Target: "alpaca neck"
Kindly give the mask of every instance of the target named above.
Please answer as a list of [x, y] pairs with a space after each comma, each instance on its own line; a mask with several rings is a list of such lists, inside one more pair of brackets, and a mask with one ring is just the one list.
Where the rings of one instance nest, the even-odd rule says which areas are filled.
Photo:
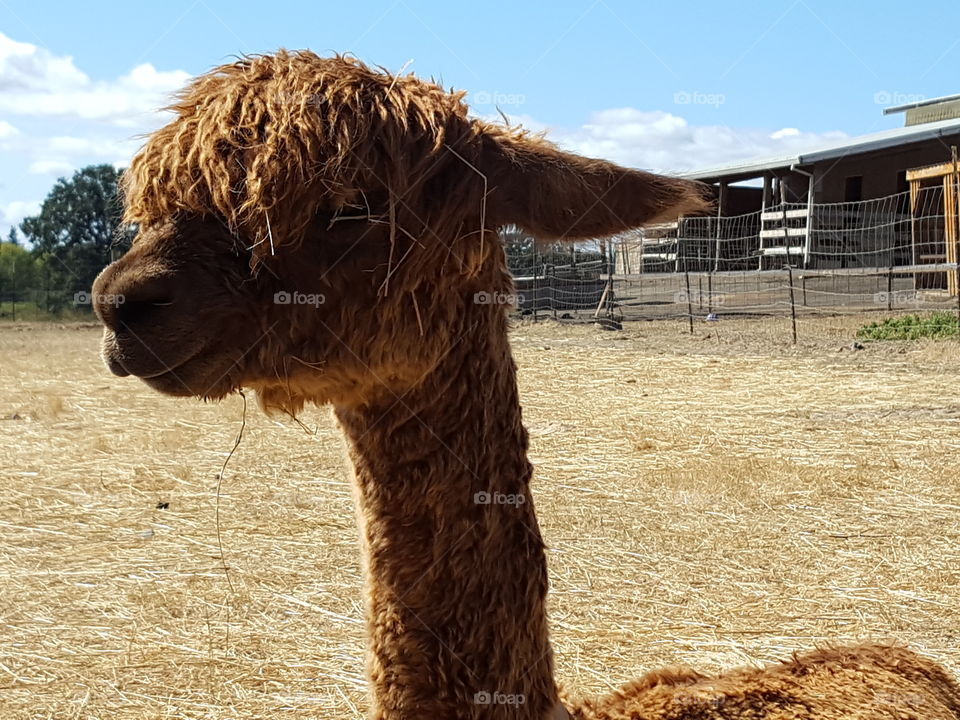
[[486, 309], [416, 389], [400, 395], [390, 393], [360, 409], [337, 408], [337, 416], [346, 433], [356, 472], [358, 511], [366, 560], [369, 663], [375, 719], [386, 720], [405, 718], [546, 719], [559, 710], [544, 606], [547, 589], [546, 558], [528, 486], [532, 468], [526, 457], [528, 439], [522, 423], [515, 374], [502, 315]]

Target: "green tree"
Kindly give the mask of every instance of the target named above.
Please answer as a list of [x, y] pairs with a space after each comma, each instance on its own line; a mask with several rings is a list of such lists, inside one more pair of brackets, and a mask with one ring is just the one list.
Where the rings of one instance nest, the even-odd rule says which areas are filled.
[[13, 245], [18, 246], [20, 245], [20, 240], [17, 231], [16, 227], [11, 227], [8, 236], [7, 242]]
[[4, 303], [10, 303], [11, 314], [15, 313], [12, 304], [29, 299], [37, 288], [38, 274], [37, 262], [28, 250], [12, 242], [0, 242], [0, 314], [6, 314], [7, 308]]
[[89, 290], [98, 272], [112, 260], [114, 255], [129, 246], [129, 234], [120, 230], [121, 206], [117, 190], [120, 172], [111, 165], [95, 165], [82, 168], [69, 179], [60, 178], [43, 203], [39, 214], [25, 219], [20, 226], [38, 259], [49, 310], [57, 311], [70, 302], [76, 293]]

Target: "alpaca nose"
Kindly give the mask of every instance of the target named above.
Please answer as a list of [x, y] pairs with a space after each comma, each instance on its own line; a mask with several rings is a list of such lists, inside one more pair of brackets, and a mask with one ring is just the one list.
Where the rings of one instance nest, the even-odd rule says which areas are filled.
[[105, 326], [111, 330], [118, 332], [146, 325], [155, 320], [164, 308], [173, 305], [174, 299], [172, 282], [169, 276], [157, 274], [150, 275], [124, 266], [122, 259], [107, 267], [96, 280], [93, 286], [91, 300], [96, 313]]

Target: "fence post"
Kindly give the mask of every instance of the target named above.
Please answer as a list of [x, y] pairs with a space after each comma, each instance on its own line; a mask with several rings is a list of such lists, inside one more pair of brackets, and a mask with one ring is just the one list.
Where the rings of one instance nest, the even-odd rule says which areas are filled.
[[558, 282], [555, 264], [552, 268], [548, 278], [548, 283], [550, 300], [553, 317], [556, 321], [558, 317], [557, 312], [557, 288]]
[[893, 267], [892, 265], [888, 267], [887, 280], [887, 310], [892, 312], [893, 306]]
[[717, 225], [715, 235], [715, 241], [713, 270], [718, 272], [721, 258], [721, 233], [722, 220], [726, 196], [726, 192], [727, 186], [726, 181], [720, 180], [718, 190], [717, 212], [716, 219]]
[[690, 288], [689, 271], [685, 271], [686, 290], [689, 328], [690, 335], [694, 334], [694, 329], [691, 297]]
[[957, 317], [958, 325], [960, 325], [960, 163], [958, 163], [958, 153], [957, 146], [951, 145], [951, 151], [953, 170], [953, 216], [952, 220], [955, 224], [955, 250], [954, 254], [956, 262], [955, 273], [955, 286], [957, 298]]
[[607, 316], [613, 318], [613, 313], [615, 297], [615, 285], [614, 276], [616, 265], [616, 260], [614, 244], [614, 240], [612, 238], [607, 245], [608, 256], [607, 266], [608, 270], [609, 290], [607, 301]]
[[791, 312], [792, 328], [792, 341], [794, 345], [797, 344], [797, 335], [796, 312], [792, 267], [790, 264], [784, 266], [788, 273], [789, 292]]
[[533, 321], [535, 325], [538, 320], [539, 290], [538, 277], [537, 243], [534, 240], [532, 252], [533, 258]]

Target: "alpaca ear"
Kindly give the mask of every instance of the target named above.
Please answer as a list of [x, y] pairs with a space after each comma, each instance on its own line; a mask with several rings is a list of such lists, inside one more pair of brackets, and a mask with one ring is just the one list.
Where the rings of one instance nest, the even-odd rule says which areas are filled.
[[488, 194], [487, 213], [495, 226], [516, 224], [541, 240], [576, 240], [603, 237], [648, 224], [672, 220], [682, 215], [707, 213], [712, 205], [709, 188], [701, 183], [624, 168], [606, 161], [586, 158], [561, 151], [542, 139], [509, 132], [493, 126], [484, 127], [481, 169], [487, 177]]

